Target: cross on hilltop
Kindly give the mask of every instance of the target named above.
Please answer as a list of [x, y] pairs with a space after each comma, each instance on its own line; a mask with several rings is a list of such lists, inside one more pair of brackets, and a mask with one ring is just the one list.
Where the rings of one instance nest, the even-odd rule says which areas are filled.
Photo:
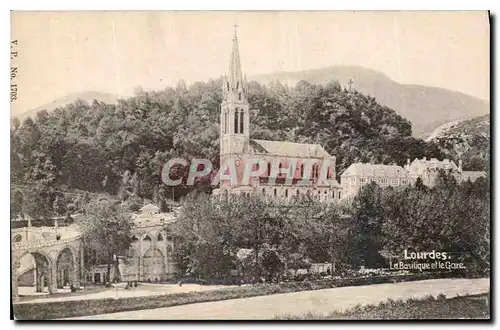
[[349, 92], [351, 92], [352, 83], [353, 85], [354, 81], [351, 79], [350, 78], [348, 82], [349, 86]]

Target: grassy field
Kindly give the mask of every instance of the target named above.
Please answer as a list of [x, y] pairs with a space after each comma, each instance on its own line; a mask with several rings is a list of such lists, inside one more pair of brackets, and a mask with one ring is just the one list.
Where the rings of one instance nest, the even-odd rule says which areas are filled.
[[399, 300], [397, 301], [389, 300], [376, 305], [357, 306], [344, 312], [333, 312], [328, 315], [305, 314], [299, 317], [295, 316], [278, 316], [275, 320], [406, 320], [419, 319], [423, 320], [446, 319], [467, 319], [490, 320], [490, 307], [487, 293], [483, 295], [457, 297], [449, 299], [442, 295], [435, 297], [430, 296], [424, 299], [411, 299], [404, 301]]

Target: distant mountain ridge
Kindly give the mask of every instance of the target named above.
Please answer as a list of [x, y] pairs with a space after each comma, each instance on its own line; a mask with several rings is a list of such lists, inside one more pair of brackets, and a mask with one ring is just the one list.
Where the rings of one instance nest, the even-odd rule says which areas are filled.
[[75, 101], [79, 99], [90, 103], [96, 100], [106, 103], [111, 104], [116, 104], [119, 97], [116, 95], [110, 93], [94, 91], [85, 91], [83, 92], [75, 93], [53, 100], [53, 101], [22, 113], [15, 114], [11, 114], [11, 116], [16, 117], [22, 120], [25, 118], [35, 116], [37, 112], [44, 110], [51, 111], [59, 107], [62, 107]]
[[333, 80], [337, 80], [348, 89], [348, 80], [353, 79], [352, 88], [376, 98], [377, 102], [387, 106], [412, 122], [413, 128], [413, 136], [425, 138], [441, 125], [453, 121], [472, 118], [489, 113], [489, 102], [463, 93], [436, 87], [398, 83], [379, 71], [358, 66], [334, 66], [326, 68], [296, 72], [279, 72], [248, 77], [256, 82], [267, 84], [278, 79], [282, 84], [295, 85], [299, 80], [304, 80], [314, 84], [324, 84]]

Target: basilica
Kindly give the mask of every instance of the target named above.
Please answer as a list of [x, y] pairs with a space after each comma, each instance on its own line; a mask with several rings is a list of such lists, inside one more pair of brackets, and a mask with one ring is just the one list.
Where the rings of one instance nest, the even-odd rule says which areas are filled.
[[[223, 89], [223, 99], [220, 109], [220, 164], [234, 163], [238, 179], [236, 184], [228, 180], [220, 180], [219, 189], [214, 190], [214, 195], [245, 194], [256, 194], [273, 198], [289, 199], [300, 196], [307, 196], [322, 201], [330, 201], [342, 199], [341, 188], [336, 179], [335, 164], [335, 156], [331, 155], [319, 144], [307, 144], [282, 141], [257, 140], [251, 138], [249, 106], [247, 95], [247, 88], [248, 84], [242, 73], [237, 36], [235, 32], [229, 66], [229, 73], [224, 76]], [[259, 170], [254, 167], [264, 166], [258, 177], [252, 177], [249, 181], [242, 180], [244, 170], [250, 159], [256, 158], [265, 162], [258, 164], [252, 164], [253, 170]]]

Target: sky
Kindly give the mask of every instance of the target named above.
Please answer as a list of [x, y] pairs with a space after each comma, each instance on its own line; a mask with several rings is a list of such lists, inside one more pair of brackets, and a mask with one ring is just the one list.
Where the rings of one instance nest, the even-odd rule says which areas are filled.
[[400, 83], [428, 85], [450, 89], [489, 100], [489, 25], [487, 13], [483, 11], [469, 12], [356, 12], [308, 11], [185, 12], [134, 11], [122, 12], [11, 12], [11, 40], [18, 39], [18, 57], [11, 61], [11, 66], [17, 67], [18, 100], [12, 104], [12, 115], [22, 113], [67, 95], [84, 91], [100, 91], [122, 96], [131, 95], [136, 87], [159, 90], [176, 84], [181, 77], [188, 83], [216, 78], [228, 71], [234, 25], [238, 26], [238, 35], [243, 72], [249, 76], [280, 71], [298, 71], [340, 65], [357, 65], [378, 70]]

